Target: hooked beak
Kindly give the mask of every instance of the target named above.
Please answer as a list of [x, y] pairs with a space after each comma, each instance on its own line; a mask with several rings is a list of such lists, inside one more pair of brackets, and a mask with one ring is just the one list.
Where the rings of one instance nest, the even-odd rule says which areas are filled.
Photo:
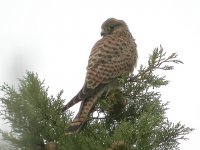
[[101, 32], [101, 36], [105, 36], [106, 34], [103, 29]]

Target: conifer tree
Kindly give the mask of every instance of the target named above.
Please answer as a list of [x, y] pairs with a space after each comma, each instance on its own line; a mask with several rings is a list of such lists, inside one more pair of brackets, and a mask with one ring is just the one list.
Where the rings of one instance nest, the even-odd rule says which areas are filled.
[[65, 125], [67, 121], [71, 115], [69, 114], [61, 114], [60, 109], [63, 105], [63, 101], [61, 98], [63, 91], [60, 91], [55, 99], [53, 96], [48, 96], [48, 88], [45, 88], [44, 81], [42, 82], [38, 79], [38, 75], [27, 71], [27, 75], [23, 79], [19, 80], [20, 82], [18, 89], [14, 89], [13, 87], [6, 84], [1, 86], [1, 91], [3, 91], [4, 96], [0, 98], [2, 105], [3, 109], [1, 112], [1, 116], [8, 121], [11, 126], [11, 132], [5, 132], [1, 131], [3, 135], [4, 139], [9, 141], [13, 144], [10, 148], [15, 147], [27, 150], [30, 149], [43, 148], [46, 142], [55, 140], [59, 139], [61, 134], [63, 134]]
[[129, 76], [128, 78], [119, 78], [118, 81], [121, 88], [105, 93], [99, 100], [89, 118], [88, 121], [79, 134], [64, 136], [64, 130], [66, 129], [69, 122], [73, 117], [73, 113], [68, 110], [65, 114], [61, 114], [60, 111], [65, 101], [61, 98], [63, 91], [60, 91], [56, 97], [50, 96], [48, 94], [48, 88], [45, 88], [44, 83], [39, 80], [38, 75], [28, 71], [27, 74], [24, 78], [20, 80], [19, 88], [15, 89], [7, 84], [1, 85], [1, 91], [5, 94], [0, 98], [3, 108], [1, 114], [10, 124], [12, 129], [11, 132], [5, 132], [1, 131], [5, 140], [10, 141], [13, 147], [28, 150], [36, 149], [36, 147], [43, 148], [46, 143], [50, 142], [54, 142], [58, 150], [112, 150], [116, 149], [139, 150], [175, 150], [179, 149], [179, 140], [186, 140], [185, 134], [186, 135], [194, 130], [179, 123], [173, 123], [168, 120], [166, 113], [168, 103], [163, 103], [161, 99], [160, 87], [165, 86], [169, 83], [165, 76], [160, 76], [157, 71], [165, 71], [174, 69], [173, 64], [178, 64], [183, 63], [177, 59], [177, 55], [175, 52], [167, 57], [162, 47], [155, 49], [149, 58], [147, 66], [141, 65], [137, 74]]

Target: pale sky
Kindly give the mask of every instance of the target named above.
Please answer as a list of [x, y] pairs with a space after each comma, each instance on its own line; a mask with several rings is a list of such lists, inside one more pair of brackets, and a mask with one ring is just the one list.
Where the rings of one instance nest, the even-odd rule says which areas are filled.
[[[94, 44], [100, 37], [101, 25], [107, 18], [112, 17], [124, 20], [128, 25], [135, 39], [138, 46], [139, 58], [138, 66], [147, 62], [147, 57], [151, 54], [153, 49], [161, 44], [165, 51], [169, 54], [176, 52], [180, 55], [177, 57], [185, 63], [182, 65], [176, 65], [174, 70], [167, 73], [167, 77], [170, 81], [170, 84], [162, 89], [162, 97], [164, 102], [170, 101], [169, 108], [167, 115], [171, 121], [176, 123], [180, 121], [187, 126], [195, 128], [195, 131], [187, 136], [190, 140], [181, 142], [181, 150], [199, 149], [200, 129], [200, 120], [198, 116], [200, 113], [199, 89], [200, 79], [199, 67], [200, 43], [200, 0], [102, 0], [78, 0], [69, 1], [63, 0], [0, 0], [0, 85], [4, 82], [11, 84], [16, 84], [16, 79], [24, 75], [26, 70], [37, 72], [41, 80], [45, 79], [46, 86], [50, 86], [50, 94], [56, 95], [62, 89], [64, 89], [63, 97], [68, 101], [79, 91], [84, 81], [88, 57], [91, 49]], [[0, 127], [6, 129], [5, 123], [1, 120]], [[71, 109], [77, 111], [78, 105]]]

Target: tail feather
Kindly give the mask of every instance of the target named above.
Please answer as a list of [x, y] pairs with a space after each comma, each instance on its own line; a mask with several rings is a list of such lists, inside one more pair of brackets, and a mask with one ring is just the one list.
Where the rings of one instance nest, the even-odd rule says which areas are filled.
[[74, 119], [72, 123], [70, 123], [70, 126], [66, 129], [65, 134], [65, 135], [69, 135], [77, 133], [80, 131], [87, 121], [88, 120], [82, 120], [82, 121], [78, 119]]
[[104, 91], [105, 90], [101, 90], [97, 92], [92, 96], [90, 98], [83, 101], [82, 102], [80, 107], [79, 112], [75, 118], [70, 124], [65, 134], [67, 135], [72, 134], [78, 133], [82, 128], [88, 120], [88, 117], [92, 111], [95, 105], [95, 104], [100, 96], [101, 96]]
[[62, 113], [77, 103], [83, 100], [80, 96], [79, 98], [79, 96], [82, 91], [82, 89], [81, 89], [78, 94], [71, 99], [62, 109], [61, 111]]
[[79, 102], [84, 100], [90, 97], [94, 94], [97, 93], [95, 92], [101, 90], [104, 86], [104, 84], [102, 84], [98, 85], [95, 89], [87, 88], [87, 86], [85, 83], [84, 85], [81, 89], [76, 96], [75, 96], [62, 108], [61, 112], [63, 112], [70, 108], [71, 107]]

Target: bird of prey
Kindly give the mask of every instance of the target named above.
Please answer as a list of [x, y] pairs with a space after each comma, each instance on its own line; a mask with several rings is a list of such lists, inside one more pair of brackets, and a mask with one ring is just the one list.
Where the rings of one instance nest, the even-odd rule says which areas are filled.
[[84, 85], [75, 97], [73, 98], [63, 107], [62, 112], [63, 112], [75, 104], [81, 101], [79, 112], [71, 123], [66, 131], [66, 135], [71, 134], [78, 133], [81, 129], [83, 125], [87, 122], [88, 117], [93, 109], [96, 103], [98, 98], [100, 98], [103, 93], [107, 92], [111, 89], [115, 89], [116, 84], [115, 83], [119, 77], [123, 76], [127, 76], [132, 73], [137, 63], [138, 56], [137, 51], [135, 40], [132, 36], [127, 25], [123, 20], [119, 20], [114, 18], [109, 18], [102, 24], [101, 29], [102, 29], [101, 34], [102, 38], [96, 42], [92, 49], [89, 57], [86, 76]]

